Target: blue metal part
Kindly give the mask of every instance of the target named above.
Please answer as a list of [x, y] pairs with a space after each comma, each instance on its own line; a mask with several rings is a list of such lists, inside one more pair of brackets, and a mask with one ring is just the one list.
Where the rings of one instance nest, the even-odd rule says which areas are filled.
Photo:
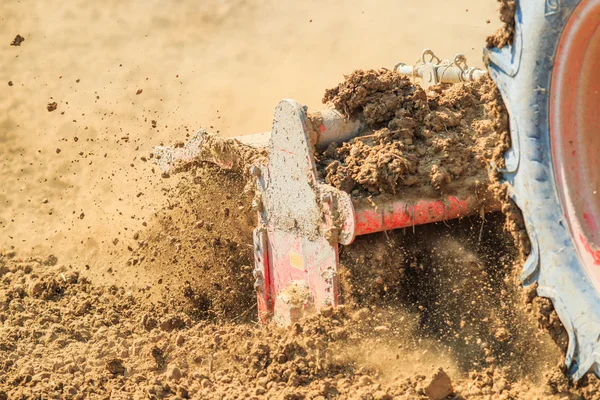
[[525, 287], [538, 282], [537, 294], [550, 299], [568, 334], [569, 342], [565, 362], [572, 379], [578, 380], [591, 370], [600, 377], [600, 295], [586, 274], [572, 242], [567, 224], [564, 218], [556, 187], [551, 157], [548, 114], [550, 85], [554, 56], [563, 29], [574, 8], [579, 4], [579, 0], [517, 0], [516, 25], [515, 39], [512, 45], [499, 49], [484, 50], [484, 58], [491, 76], [497, 84], [507, 107], [510, 117], [512, 147], [505, 155], [506, 167], [503, 171], [504, 179], [509, 185], [509, 194], [522, 211], [531, 243], [531, 253], [523, 269], [521, 278]]

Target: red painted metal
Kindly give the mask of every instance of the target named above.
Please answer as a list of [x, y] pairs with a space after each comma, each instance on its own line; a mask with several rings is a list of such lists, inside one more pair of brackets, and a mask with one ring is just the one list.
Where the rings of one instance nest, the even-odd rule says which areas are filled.
[[270, 295], [273, 299], [293, 281], [306, 281], [310, 289], [315, 307], [319, 309], [327, 305], [334, 306], [338, 304], [338, 286], [336, 281], [328, 279], [329, 272], [333, 272], [331, 279], [335, 279], [335, 272], [339, 262], [337, 244], [331, 244], [324, 238], [317, 238], [313, 239], [281, 231], [268, 229], [267, 237], [268, 247], [269, 279], [270, 277], [269, 288]]
[[362, 200], [354, 202], [356, 224], [355, 229], [355, 235], [361, 235], [419, 225], [448, 220], [478, 213], [481, 207], [481, 203], [473, 198], [461, 199], [454, 196], [449, 196], [444, 200], [421, 200], [411, 203], [397, 199], [391, 199], [387, 202], [381, 201], [377, 204]]
[[255, 287], [257, 294], [257, 304], [259, 319], [264, 323], [268, 321], [272, 314], [273, 304], [271, 282], [272, 282], [270, 268], [267, 234], [265, 230], [257, 227], [253, 232], [254, 240], [254, 255], [256, 268]]
[[597, 78], [600, 67], [600, 0], [583, 0], [574, 11], [565, 28], [556, 53], [550, 92], [550, 134], [555, 178], [564, 213], [569, 225], [571, 235], [588, 274], [600, 290], [600, 233], [598, 225], [600, 218], [600, 112], [598, 108], [600, 101], [600, 79]]

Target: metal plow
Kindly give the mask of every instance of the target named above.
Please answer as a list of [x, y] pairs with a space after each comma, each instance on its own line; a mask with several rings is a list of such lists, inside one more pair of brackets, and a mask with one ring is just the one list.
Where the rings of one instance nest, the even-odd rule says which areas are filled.
[[[339, 245], [350, 245], [358, 236], [458, 218], [496, 209], [499, 205], [489, 202], [485, 204], [475, 196], [467, 197], [448, 196], [431, 198], [420, 198], [406, 191], [399, 195], [380, 195], [368, 198], [356, 198], [325, 183], [319, 177], [314, 153], [324, 149], [331, 143], [347, 141], [360, 134], [364, 127], [360, 119], [349, 120], [333, 109], [309, 113], [306, 107], [293, 100], [285, 99], [276, 106], [271, 132], [228, 139], [239, 145], [258, 148], [268, 147], [268, 161], [250, 166], [248, 171], [256, 186], [253, 206], [258, 215], [258, 225], [254, 231], [255, 279], [260, 321], [272, 320], [281, 325], [290, 325], [305, 313], [318, 312], [326, 307], [335, 307], [340, 303], [338, 278], [339, 256]], [[423, 79], [426, 86], [442, 82], [450, 83], [477, 79], [486, 73], [482, 70], [468, 67], [463, 56], [459, 55], [451, 62], [440, 60], [427, 49], [415, 66], [397, 65], [394, 70], [403, 75]], [[199, 131], [183, 148], [159, 147], [155, 150], [156, 161], [165, 172], [180, 162], [195, 160], [212, 162], [224, 168], [232, 168], [238, 161], [216, 150], [214, 136]]]

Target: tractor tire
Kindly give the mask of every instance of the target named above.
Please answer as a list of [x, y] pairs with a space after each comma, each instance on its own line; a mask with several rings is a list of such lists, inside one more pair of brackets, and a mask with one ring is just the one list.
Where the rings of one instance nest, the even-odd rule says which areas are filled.
[[[564, 45], [571, 41], [572, 25], [583, 24], [600, 26], [600, 0], [517, 0], [513, 43], [502, 48], [485, 49], [484, 56], [490, 74], [498, 86], [508, 110], [511, 135], [511, 148], [505, 155], [506, 165], [502, 172], [510, 195], [522, 212], [531, 243], [531, 252], [520, 275], [525, 287], [537, 283], [537, 294], [551, 300], [558, 315], [568, 334], [569, 340], [565, 361], [568, 373], [576, 381], [590, 371], [600, 377], [600, 282], [594, 268], [600, 269], [600, 252], [590, 245], [580, 227], [574, 217], [583, 213], [575, 205], [575, 213], [564, 199], [578, 190], [596, 190], [584, 177], [572, 179], [564, 171], [590, 159], [590, 155], [579, 156], [573, 149], [572, 158], [566, 157], [564, 149], [570, 146], [600, 152], [592, 133], [582, 134], [578, 125], [554, 123], [562, 118], [569, 123], [569, 114], [557, 112], [557, 104], [567, 112], [577, 113], [571, 107], [583, 107], [579, 103], [571, 106], [561, 98], [566, 92], [559, 93], [557, 81], [564, 67], [566, 78], [579, 79], [572, 69], [590, 59], [573, 49], [568, 59], [573, 65], [565, 64]], [[578, 89], [577, 82], [572, 81], [573, 91], [586, 91], [585, 85]], [[566, 144], [567, 131], [578, 136]], [[595, 227], [596, 216], [584, 214]], [[599, 166], [596, 160], [590, 168]], [[593, 181], [596, 171], [590, 171]]]

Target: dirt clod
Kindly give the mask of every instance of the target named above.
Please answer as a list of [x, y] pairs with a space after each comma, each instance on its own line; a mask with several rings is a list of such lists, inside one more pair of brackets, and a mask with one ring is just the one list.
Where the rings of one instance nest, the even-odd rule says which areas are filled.
[[17, 34], [10, 44], [12, 46], [20, 46], [25, 39], [24, 37], [23, 37], [19, 34]]
[[454, 391], [450, 377], [442, 370], [444, 369], [440, 369], [431, 377], [429, 382], [425, 388], [425, 393], [430, 399], [435, 400], [442, 400], [446, 398], [451, 395]]
[[122, 360], [118, 358], [112, 358], [106, 362], [106, 368], [111, 374], [116, 375], [121, 375], [125, 374], [126, 369], [123, 364]]
[[505, 46], [512, 44], [515, 31], [515, 26], [516, 0], [498, 0], [500, 20], [502, 21], [503, 25], [495, 34], [488, 37], [486, 41], [486, 46], [489, 48], [502, 48]]

